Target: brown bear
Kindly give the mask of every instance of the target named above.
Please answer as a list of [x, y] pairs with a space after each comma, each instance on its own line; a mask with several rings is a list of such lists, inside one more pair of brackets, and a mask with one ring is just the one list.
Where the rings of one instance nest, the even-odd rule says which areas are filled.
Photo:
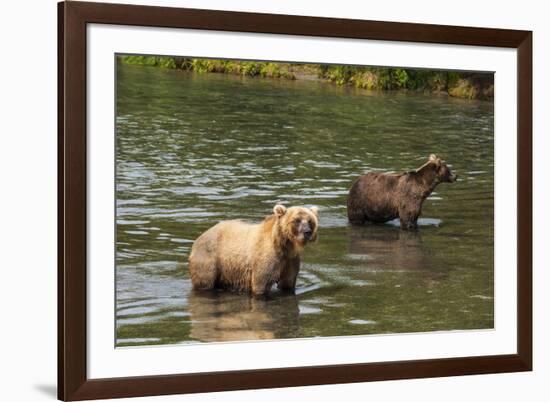
[[318, 208], [291, 207], [287, 209], [282, 205], [275, 205], [272, 215], [266, 217], [261, 223], [251, 224], [239, 220], [223, 221], [209, 229], [197, 238], [193, 245], [189, 259], [189, 267], [193, 289], [208, 289], [219, 288], [245, 292], [250, 292], [255, 295], [267, 295], [275, 282], [281, 290], [294, 291], [300, 266], [300, 256], [305, 244], [316, 240], [318, 225]]
[[352, 184], [347, 201], [347, 211], [350, 224], [362, 224], [366, 222], [383, 223], [399, 217], [401, 228], [406, 230], [417, 228], [417, 220], [420, 215], [423, 202], [432, 192], [440, 182], [455, 182], [457, 177], [440, 158], [432, 154], [424, 165], [413, 171], [396, 174], [370, 172], [361, 176]]

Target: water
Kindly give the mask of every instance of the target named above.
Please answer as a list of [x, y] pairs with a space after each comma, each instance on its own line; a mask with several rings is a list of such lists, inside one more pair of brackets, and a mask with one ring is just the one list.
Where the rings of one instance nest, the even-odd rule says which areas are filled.
[[[147, 67], [119, 65], [117, 101], [117, 202], [116, 313], [118, 346], [413, 332], [493, 328], [493, 102], [470, 101], [413, 93], [377, 93], [337, 87], [327, 83], [237, 77], [215, 74], [202, 75]], [[239, 218], [259, 222], [279, 201], [291, 205], [318, 205], [321, 223], [318, 243], [305, 249], [295, 297], [274, 292], [268, 301], [225, 292], [213, 292], [205, 295], [192, 292], [186, 261], [194, 238], [220, 220]], [[420, 166], [432, 152], [442, 156], [460, 176], [455, 184], [441, 184], [424, 204], [418, 232], [402, 232], [396, 222], [376, 226], [352, 227], [347, 224], [345, 202], [350, 182], [364, 171], [402, 171]]]

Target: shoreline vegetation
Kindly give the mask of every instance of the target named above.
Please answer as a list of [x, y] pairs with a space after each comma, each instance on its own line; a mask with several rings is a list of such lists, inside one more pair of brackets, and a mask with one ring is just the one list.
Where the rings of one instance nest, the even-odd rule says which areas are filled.
[[117, 58], [121, 63], [134, 65], [149, 66], [195, 72], [199, 74], [210, 73], [220, 73], [253, 77], [265, 77], [278, 79], [319, 81], [330, 82], [340, 86], [350, 86], [362, 89], [376, 91], [417, 91], [447, 95], [459, 98], [492, 100], [494, 91], [493, 78], [492, 73], [481, 73], [399, 68], [338, 65], [282, 63], [246, 61], [157, 56], [140, 56], [128, 55]]

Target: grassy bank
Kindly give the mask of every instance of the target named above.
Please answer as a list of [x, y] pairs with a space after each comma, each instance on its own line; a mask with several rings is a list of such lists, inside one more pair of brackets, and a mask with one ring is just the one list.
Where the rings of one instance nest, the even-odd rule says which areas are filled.
[[319, 80], [331, 82], [337, 85], [345, 85], [370, 90], [386, 91], [391, 90], [406, 90], [448, 94], [450, 96], [469, 99], [493, 99], [493, 74], [481, 73], [451, 72], [447, 71], [397, 68], [310, 64], [299, 64], [228, 60], [175, 57], [140, 56], [120, 56], [120, 62], [127, 64], [142, 65], [191, 71], [198, 73], [222, 73], [246, 76], [257, 76], [292, 80], [297, 79]]

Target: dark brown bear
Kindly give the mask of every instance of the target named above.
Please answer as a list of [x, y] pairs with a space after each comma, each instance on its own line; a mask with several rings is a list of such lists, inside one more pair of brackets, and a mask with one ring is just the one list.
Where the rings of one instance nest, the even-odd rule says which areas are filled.
[[347, 207], [348, 219], [353, 224], [362, 224], [366, 222], [383, 223], [399, 217], [402, 230], [413, 229], [417, 227], [417, 220], [421, 213], [421, 208], [424, 201], [432, 192], [439, 183], [444, 182], [454, 183], [457, 177], [440, 158], [432, 154], [426, 163], [414, 171], [394, 174], [371, 172], [361, 176], [354, 182], [349, 192]]

